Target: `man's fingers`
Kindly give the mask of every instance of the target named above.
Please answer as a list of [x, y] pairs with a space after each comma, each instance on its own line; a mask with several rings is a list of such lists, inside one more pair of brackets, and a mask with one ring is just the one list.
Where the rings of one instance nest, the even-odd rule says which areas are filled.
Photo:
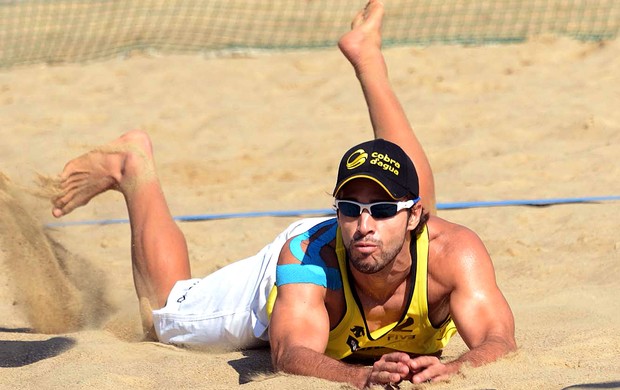
[[391, 362], [395, 362], [408, 363], [411, 359], [411, 358], [408, 354], [401, 352], [394, 352], [383, 355], [380, 361]]
[[400, 362], [381, 362], [379, 361], [374, 363], [374, 369], [377, 371], [382, 371], [393, 372], [401, 374], [407, 374], [409, 371], [408, 367], [404, 364]]
[[412, 359], [408, 362], [408, 365], [412, 371], [417, 372], [425, 368], [435, 364], [440, 364], [439, 359], [433, 356], [419, 356]]
[[379, 384], [396, 383], [400, 382], [403, 378], [407, 376], [408, 370], [406, 366], [403, 366], [404, 370], [404, 373], [399, 372], [395, 372], [386, 370], [377, 370], [373, 368], [373, 371], [369, 379], [369, 382], [375, 384]]
[[411, 382], [415, 384], [439, 381], [447, 378], [447, 376], [439, 374], [435, 368], [436, 367], [431, 367], [426, 369], [421, 372], [416, 374], [411, 378]]
[[408, 362], [408, 366], [413, 374], [410, 382], [417, 384], [431, 381], [433, 382], [445, 380], [449, 377], [449, 373], [447, 371], [447, 366], [441, 363], [437, 357], [431, 356], [421, 356], [415, 358]]
[[372, 372], [369, 379], [370, 383], [384, 384], [391, 383], [397, 383], [403, 380], [403, 378], [410, 376], [410, 370], [406, 363], [405, 359], [408, 355], [401, 353], [390, 353], [392, 354], [383, 355], [382, 358], [374, 363]]
[[402, 379], [401, 375], [397, 373], [394, 373], [385, 371], [381, 371], [374, 374], [371, 378], [371, 382], [377, 384], [393, 383], [397, 383], [401, 381]]

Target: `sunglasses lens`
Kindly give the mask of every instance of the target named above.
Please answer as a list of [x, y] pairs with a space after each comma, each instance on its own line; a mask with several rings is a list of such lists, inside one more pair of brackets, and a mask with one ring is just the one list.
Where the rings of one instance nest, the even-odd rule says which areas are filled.
[[361, 211], [360, 206], [354, 203], [345, 201], [339, 201], [337, 205], [339, 211], [344, 215], [348, 217], [356, 217], [360, 215]]
[[[396, 203], [375, 203], [370, 205], [370, 211], [371, 215], [375, 218], [389, 218], [394, 216], [398, 211], [398, 207]], [[341, 200], [337, 202], [337, 207], [340, 212], [344, 215], [348, 217], [356, 217], [360, 216], [361, 212], [361, 206], [353, 202]]]
[[393, 217], [397, 212], [397, 204], [389, 203], [378, 203], [380, 204], [375, 204], [370, 207], [371, 215], [376, 218], [386, 218]]

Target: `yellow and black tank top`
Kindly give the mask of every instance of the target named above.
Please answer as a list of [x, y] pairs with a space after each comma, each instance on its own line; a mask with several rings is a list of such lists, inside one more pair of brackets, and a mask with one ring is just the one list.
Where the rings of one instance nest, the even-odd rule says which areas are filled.
[[[437, 328], [432, 325], [428, 317], [427, 278], [428, 254], [429, 240], [426, 226], [419, 237], [411, 246], [413, 265], [411, 272], [412, 287], [407, 298], [408, 302], [407, 307], [400, 320], [371, 332], [369, 330], [364, 317], [363, 310], [354, 288], [350, 284], [351, 277], [347, 261], [346, 250], [343, 244], [340, 229], [330, 229], [331, 240], [323, 236], [320, 247], [336, 239], [336, 252], [338, 260], [338, 270], [331, 268], [327, 270], [327, 288], [342, 289], [346, 306], [345, 313], [340, 321], [330, 332], [325, 354], [335, 359], [354, 358], [374, 358], [393, 351], [399, 351], [422, 355], [434, 354], [443, 349], [456, 331], [455, 323], [449, 318]], [[267, 311], [270, 316], [277, 293], [275, 285], [269, 298]]]
[[336, 238], [336, 250], [341, 273], [346, 304], [346, 312], [337, 326], [330, 331], [328, 344], [325, 354], [336, 359], [342, 359], [352, 355], [358, 357], [379, 357], [386, 352], [399, 351], [422, 355], [433, 354], [443, 349], [450, 339], [456, 332], [456, 328], [450, 317], [438, 328], [435, 328], [430, 322], [428, 315], [427, 292], [428, 232], [426, 226], [414, 245], [415, 251], [412, 255], [416, 269], [412, 269], [413, 287], [409, 293], [407, 309], [400, 320], [371, 332], [368, 329], [361, 306], [355, 292], [351, 287], [346, 255], [346, 251], [342, 242], [342, 237], [339, 229]]

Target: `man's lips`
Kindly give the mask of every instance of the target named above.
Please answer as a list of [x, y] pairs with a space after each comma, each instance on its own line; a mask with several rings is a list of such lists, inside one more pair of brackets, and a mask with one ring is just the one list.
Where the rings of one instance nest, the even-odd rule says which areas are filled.
[[353, 244], [353, 247], [358, 251], [362, 253], [371, 253], [375, 251], [378, 246], [377, 244], [370, 242], [358, 241]]

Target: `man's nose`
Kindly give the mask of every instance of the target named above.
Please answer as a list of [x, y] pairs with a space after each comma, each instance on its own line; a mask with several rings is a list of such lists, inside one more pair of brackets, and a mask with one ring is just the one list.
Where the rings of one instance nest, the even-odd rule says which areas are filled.
[[357, 221], [358, 225], [357, 224], [357, 229], [362, 235], [366, 235], [374, 230], [375, 219], [372, 216], [368, 210], [364, 209], [359, 216]]

